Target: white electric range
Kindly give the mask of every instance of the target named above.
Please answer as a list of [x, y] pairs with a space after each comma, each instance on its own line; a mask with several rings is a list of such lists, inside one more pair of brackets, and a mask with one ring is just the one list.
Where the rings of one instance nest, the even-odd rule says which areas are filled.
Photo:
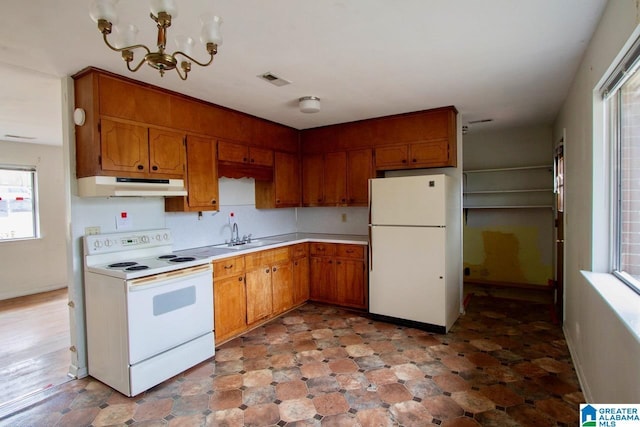
[[214, 355], [213, 314], [213, 280], [211, 264], [207, 258], [177, 256], [172, 251], [172, 235], [169, 229], [151, 230], [84, 236], [84, 266], [89, 374], [128, 396], [134, 396], [207, 359]]

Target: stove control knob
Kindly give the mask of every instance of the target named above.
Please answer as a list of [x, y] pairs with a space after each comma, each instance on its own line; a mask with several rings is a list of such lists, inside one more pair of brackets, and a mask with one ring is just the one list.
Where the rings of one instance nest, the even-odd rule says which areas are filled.
[[106, 239], [104, 243], [106, 247], [111, 247], [112, 245], [112, 241], [108, 239]]
[[142, 243], [149, 243], [149, 239], [150, 240], [148, 235], [145, 235], [141, 236], [141, 239]]
[[165, 241], [169, 240], [169, 236], [168, 233], [165, 233], [163, 236], [163, 240], [165, 240]]
[[161, 236], [162, 235], [158, 234], [156, 236], [156, 241], [160, 242], [161, 240]]
[[103, 245], [102, 244], [99, 240], [95, 240], [97, 241], [94, 241], [94, 248], [98, 249], [99, 248]]

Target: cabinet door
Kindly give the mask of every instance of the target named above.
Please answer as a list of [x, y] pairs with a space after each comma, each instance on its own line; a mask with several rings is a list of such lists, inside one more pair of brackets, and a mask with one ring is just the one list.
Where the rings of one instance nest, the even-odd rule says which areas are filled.
[[222, 141], [218, 141], [218, 160], [223, 161], [227, 161], [239, 163], [245, 163], [249, 161], [249, 157], [248, 146], [244, 145], [220, 140]]
[[328, 302], [334, 302], [336, 294], [335, 289], [336, 278], [335, 273], [335, 265], [332, 258], [324, 257], [310, 257], [310, 298], [313, 300]]
[[425, 142], [415, 143], [410, 145], [410, 163], [412, 167], [423, 166], [447, 166], [449, 161], [449, 143], [448, 139], [442, 139]]
[[216, 341], [222, 341], [244, 331], [247, 325], [246, 299], [244, 275], [237, 275], [223, 279], [214, 281], [214, 326]]
[[275, 207], [289, 207], [300, 206], [300, 167], [297, 154], [281, 152], [275, 152], [274, 178], [275, 194]]
[[216, 156], [216, 140], [188, 135], [187, 140], [187, 172], [188, 202], [189, 207], [197, 207], [206, 210], [218, 210], [218, 180]]
[[366, 308], [365, 303], [365, 264], [363, 260], [340, 259], [336, 259], [336, 290], [337, 294], [336, 299], [336, 303], [342, 305], [360, 308]]
[[376, 169], [404, 168], [408, 166], [407, 162], [408, 156], [408, 145], [396, 145], [392, 146], [375, 147], [375, 161]]
[[249, 162], [253, 165], [272, 167], [274, 162], [273, 157], [274, 157], [273, 150], [255, 147], [249, 147]]
[[273, 265], [272, 270], [271, 282], [272, 284], [273, 314], [280, 314], [293, 306], [293, 299], [294, 295], [293, 284], [293, 274], [291, 261], [285, 262]]
[[333, 206], [338, 205], [345, 205], [347, 202], [347, 184], [346, 180], [347, 174], [347, 156], [346, 152], [334, 152], [325, 154], [324, 163], [324, 204]]
[[184, 135], [178, 132], [149, 128], [149, 166], [151, 175], [162, 175], [183, 177], [185, 169], [185, 156]]
[[293, 274], [293, 305], [298, 305], [308, 300], [310, 295], [309, 288], [309, 257], [306, 256], [301, 258], [296, 259], [292, 262]]
[[251, 324], [268, 316], [273, 312], [272, 303], [271, 272], [271, 267], [267, 266], [251, 270], [246, 272], [246, 288], [247, 296], [246, 300], [247, 310], [247, 324]]
[[368, 202], [368, 180], [374, 177], [373, 170], [373, 153], [372, 149], [364, 149], [360, 150], [353, 150], [348, 152], [347, 177], [347, 182], [348, 204], [354, 206], [367, 206]]
[[101, 121], [101, 164], [102, 170], [124, 172], [148, 173], [149, 158], [148, 139], [148, 129], [144, 127], [103, 118]]
[[324, 189], [324, 158], [323, 154], [304, 154], [302, 160], [302, 170], [303, 206], [317, 206], [322, 204], [324, 200], [323, 187]]

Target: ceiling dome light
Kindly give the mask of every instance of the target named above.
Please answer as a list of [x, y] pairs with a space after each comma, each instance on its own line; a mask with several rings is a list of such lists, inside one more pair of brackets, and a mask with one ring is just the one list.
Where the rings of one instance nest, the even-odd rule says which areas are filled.
[[307, 96], [299, 98], [299, 107], [301, 112], [306, 113], [315, 113], [320, 111], [320, 98], [313, 96]]

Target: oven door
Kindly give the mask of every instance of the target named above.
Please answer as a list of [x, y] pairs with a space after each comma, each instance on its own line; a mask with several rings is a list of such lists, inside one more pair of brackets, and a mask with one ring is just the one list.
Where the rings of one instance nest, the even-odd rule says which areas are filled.
[[127, 281], [127, 309], [129, 332], [129, 364], [133, 365], [144, 360], [211, 332], [213, 328], [213, 289], [211, 264], [198, 266]]

